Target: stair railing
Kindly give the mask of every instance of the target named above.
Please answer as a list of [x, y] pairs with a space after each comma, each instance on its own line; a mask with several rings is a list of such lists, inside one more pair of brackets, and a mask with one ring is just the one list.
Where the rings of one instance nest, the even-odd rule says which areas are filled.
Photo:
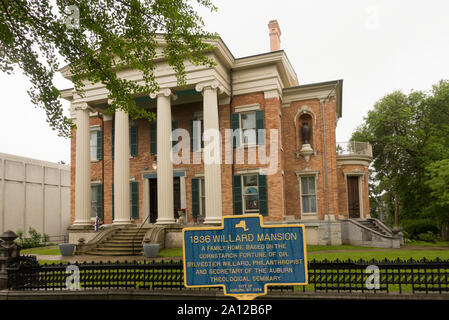
[[134, 236], [132, 240], [132, 247], [133, 257], [134, 255], [134, 242], [136, 237], [140, 231], [143, 226], [146, 222], [150, 216], [149, 214], [142, 223], [138, 230]]

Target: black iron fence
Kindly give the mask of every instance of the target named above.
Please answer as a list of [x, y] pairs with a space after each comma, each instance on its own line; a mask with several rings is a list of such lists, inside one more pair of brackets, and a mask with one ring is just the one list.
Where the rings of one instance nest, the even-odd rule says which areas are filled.
[[[22, 257], [14, 264], [8, 267], [8, 287], [12, 290], [41, 290], [98, 289], [157, 289], [180, 290], [198, 290], [184, 288], [184, 281], [183, 266], [181, 261], [168, 261], [155, 262], [151, 261], [85, 263], [40, 265], [34, 257]], [[449, 260], [404, 260], [338, 261], [319, 261], [313, 260], [308, 262], [308, 286], [271, 286], [270, 291], [286, 291], [299, 292], [303, 291], [328, 292], [393, 292], [402, 293], [406, 292], [415, 293], [415, 292], [449, 294]], [[217, 287], [210, 290], [222, 290]]]

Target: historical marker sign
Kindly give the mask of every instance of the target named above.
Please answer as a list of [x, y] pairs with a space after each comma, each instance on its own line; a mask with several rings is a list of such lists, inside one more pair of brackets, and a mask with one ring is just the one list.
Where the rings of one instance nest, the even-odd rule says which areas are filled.
[[304, 225], [263, 225], [261, 215], [243, 215], [241, 216], [225, 216], [222, 220], [222, 226], [207, 228], [184, 228], [183, 233], [184, 279], [185, 287], [206, 287], [223, 286], [225, 295], [230, 295], [240, 298], [253, 298], [267, 293], [267, 285], [307, 285], [307, 268]]

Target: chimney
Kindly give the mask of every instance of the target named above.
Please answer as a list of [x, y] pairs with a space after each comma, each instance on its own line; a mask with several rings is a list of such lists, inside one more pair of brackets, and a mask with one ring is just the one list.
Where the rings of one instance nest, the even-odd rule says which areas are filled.
[[268, 25], [269, 29], [270, 43], [270, 50], [271, 52], [275, 51], [280, 50], [280, 40], [281, 32], [277, 20], [271, 20]]

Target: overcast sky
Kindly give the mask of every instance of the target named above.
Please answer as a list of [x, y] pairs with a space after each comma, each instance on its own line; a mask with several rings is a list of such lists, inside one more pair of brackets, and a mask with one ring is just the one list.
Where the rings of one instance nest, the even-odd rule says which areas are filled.
[[[371, 1], [327, 0], [302, 1], [296, 0], [258, 1], [212, 0], [218, 7], [218, 12], [211, 13], [201, 10], [207, 29], [218, 33], [236, 58], [262, 53], [269, 52], [268, 20], [277, 19], [281, 29], [281, 47], [286, 53], [296, 72], [301, 84], [343, 79], [343, 116], [337, 127], [337, 141], [347, 141], [355, 128], [362, 123], [364, 116], [382, 96], [395, 90], [401, 90], [407, 94], [411, 89], [428, 90], [441, 79], [449, 79], [449, 0], [414, 1], [410, 0]], [[13, 76], [0, 74], [1, 107], [0, 112], [0, 152], [14, 154], [53, 162], [70, 161], [70, 140], [58, 137], [46, 122], [44, 112], [33, 107], [26, 92], [30, 85], [26, 78], [19, 73]], [[71, 83], [58, 76], [57, 83], [60, 89], [71, 87]], [[63, 102], [68, 114], [68, 103]]]

